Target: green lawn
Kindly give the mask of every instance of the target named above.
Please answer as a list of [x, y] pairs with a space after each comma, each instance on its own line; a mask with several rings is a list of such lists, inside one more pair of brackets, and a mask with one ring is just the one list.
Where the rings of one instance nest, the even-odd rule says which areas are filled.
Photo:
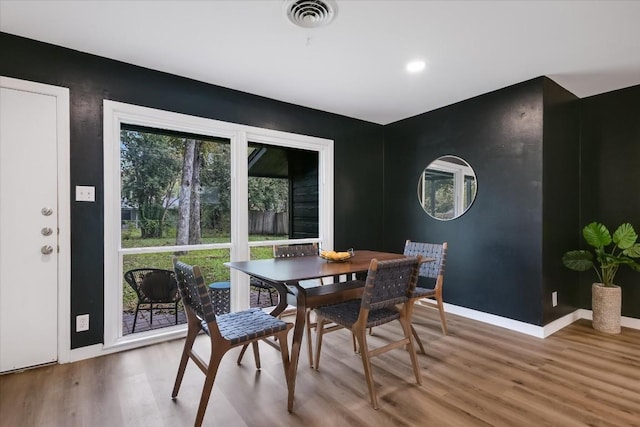
[[[228, 281], [230, 277], [229, 270], [224, 264], [230, 260], [229, 249], [208, 249], [206, 250], [194, 250], [177, 254], [180, 260], [188, 264], [200, 266], [204, 278], [207, 283], [218, 281]], [[124, 255], [123, 260], [123, 272], [138, 268], [158, 268], [172, 270], [172, 262], [173, 252], [163, 252], [161, 253]], [[175, 237], [168, 237], [149, 239], [143, 239], [130, 233], [128, 238], [122, 240], [122, 248], [170, 246], [175, 245]], [[134, 312], [137, 302], [137, 295], [123, 278], [123, 311], [128, 312]], [[251, 248], [251, 259], [257, 259], [271, 258], [273, 254], [271, 245], [265, 247]], [[203, 236], [203, 243], [216, 243], [229, 242], [229, 236]], [[254, 241], [267, 240], [277, 240], [286, 239], [288, 236], [251, 236], [250, 240]]]

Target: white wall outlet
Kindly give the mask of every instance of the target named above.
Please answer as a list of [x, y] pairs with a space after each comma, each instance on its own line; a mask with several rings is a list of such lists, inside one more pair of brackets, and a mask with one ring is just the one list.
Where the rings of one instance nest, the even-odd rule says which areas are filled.
[[89, 329], [89, 314], [82, 314], [84, 315], [80, 315], [76, 316], [76, 332], [88, 331]]
[[552, 292], [552, 307], [556, 307], [558, 302], [557, 299], [557, 291], [553, 291], [555, 292]]
[[76, 201], [95, 202], [95, 186], [76, 186]]

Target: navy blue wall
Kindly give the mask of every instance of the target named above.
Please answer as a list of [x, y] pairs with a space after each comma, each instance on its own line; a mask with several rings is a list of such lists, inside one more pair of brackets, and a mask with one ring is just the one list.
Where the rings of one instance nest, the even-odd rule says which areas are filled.
[[[78, 185], [95, 185], [97, 198], [94, 204], [71, 202], [71, 315], [73, 320], [77, 314], [89, 313], [91, 317], [91, 331], [71, 334], [72, 349], [103, 342], [104, 269], [103, 184], [103, 119], [102, 102], [106, 99], [236, 123], [333, 139], [335, 162], [335, 246], [339, 248], [356, 247], [377, 248], [381, 246], [381, 235], [369, 231], [382, 229], [382, 171], [383, 129], [380, 125], [302, 107], [191, 80], [6, 34], [0, 33], [1, 75], [70, 88], [71, 149], [71, 189]], [[353, 158], [372, 167], [355, 168]]]
[[[400, 251], [406, 239], [433, 242], [448, 241], [449, 247], [444, 292], [445, 302], [535, 324], [542, 323], [541, 301], [542, 209], [543, 78], [539, 78], [385, 126], [385, 157], [384, 161], [385, 191], [384, 209], [386, 249]], [[462, 217], [451, 221], [439, 221], [428, 216], [417, 202], [417, 184], [421, 171], [433, 160], [447, 154], [459, 156], [467, 161], [477, 174], [478, 190], [474, 203]]]
[[[581, 175], [581, 206], [580, 223], [584, 225], [594, 221], [603, 222], [612, 232], [622, 223], [630, 221], [639, 235], [640, 231], [640, 85], [587, 98], [581, 100], [582, 112], [582, 131], [581, 138], [582, 150]], [[622, 287], [623, 316], [640, 318], [640, 274], [622, 266], [616, 276], [615, 283]], [[593, 272], [580, 273], [580, 286], [578, 306], [591, 309], [590, 286], [596, 277]]]
[[[542, 207], [543, 222], [542, 233], [542, 265], [541, 290], [543, 314], [543, 325], [578, 308], [576, 295], [577, 285], [575, 273], [564, 266], [561, 261], [562, 255], [568, 250], [576, 248], [579, 241], [575, 232], [580, 228], [579, 217], [579, 166], [580, 162], [579, 135], [579, 102], [578, 98], [548, 78], [544, 80], [543, 145], [542, 168], [543, 173], [542, 190], [543, 194]], [[553, 291], [557, 292], [558, 306], [553, 308], [551, 295]]]

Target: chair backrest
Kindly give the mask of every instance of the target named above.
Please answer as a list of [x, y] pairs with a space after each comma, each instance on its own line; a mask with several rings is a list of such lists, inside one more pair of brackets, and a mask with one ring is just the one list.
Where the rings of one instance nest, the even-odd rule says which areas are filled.
[[[315, 256], [319, 255], [318, 246], [315, 242], [310, 244], [279, 245], [273, 245], [273, 250], [274, 258], [300, 257], [305, 256]], [[315, 286], [323, 284], [323, 279], [311, 279], [309, 280], [300, 281], [300, 284], [309, 286], [310, 284]]]
[[318, 247], [316, 243], [311, 244], [280, 245], [274, 245], [273, 250], [274, 258], [292, 257], [307, 256], [318, 256]]
[[197, 317], [200, 321], [204, 321], [207, 324], [216, 323], [216, 318], [214, 308], [208, 290], [198, 266], [192, 266], [180, 261], [174, 256], [173, 263], [178, 286], [182, 297], [183, 303], [187, 309]]
[[141, 301], [156, 302], [174, 302], [180, 299], [175, 273], [173, 271], [155, 268], [141, 268], [129, 270], [123, 276], [127, 282], [135, 291]]
[[418, 271], [421, 260], [421, 256], [393, 260], [381, 261], [374, 259], [371, 262], [366, 281], [362, 298], [361, 309], [374, 310], [393, 306], [406, 302], [415, 289], [418, 278]]
[[436, 279], [436, 288], [441, 287], [442, 286], [446, 263], [447, 251], [447, 242], [440, 244], [414, 242], [407, 240], [405, 244], [404, 255], [411, 256], [415, 256], [420, 255], [425, 258], [432, 258], [436, 260], [433, 262], [425, 262], [420, 266], [419, 275], [423, 277], [432, 278]]

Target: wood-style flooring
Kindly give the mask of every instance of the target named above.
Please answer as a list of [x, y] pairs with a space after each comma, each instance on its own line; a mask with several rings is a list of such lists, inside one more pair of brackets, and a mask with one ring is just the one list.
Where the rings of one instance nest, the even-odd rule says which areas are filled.
[[[374, 359], [373, 373], [377, 388], [380, 409], [376, 411], [370, 405], [361, 360], [352, 350], [351, 337], [347, 331], [334, 332], [325, 336], [320, 371], [310, 370], [305, 352], [301, 353], [293, 414], [286, 411], [287, 393], [279, 353], [261, 343], [262, 371], [256, 371], [250, 354], [239, 367], [235, 362], [237, 350], [227, 354], [216, 379], [204, 423], [213, 426], [512, 426], [640, 426], [640, 331], [624, 328], [621, 335], [604, 335], [593, 330], [589, 321], [579, 321], [543, 340], [448, 314], [449, 336], [442, 336], [437, 311], [416, 306], [414, 322], [429, 354], [418, 356], [424, 383], [419, 387], [415, 382], [407, 353], [400, 349]], [[194, 420], [204, 376], [193, 364], [189, 364], [177, 401], [170, 398], [183, 341], [178, 340], [70, 364], [49, 366], [0, 376], [0, 426], [92, 426], [191, 426]], [[395, 323], [375, 328], [370, 341], [372, 346], [399, 332], [399, 324]], [[207, 343], [202, 336], [198, 345], [205, 349]]]

